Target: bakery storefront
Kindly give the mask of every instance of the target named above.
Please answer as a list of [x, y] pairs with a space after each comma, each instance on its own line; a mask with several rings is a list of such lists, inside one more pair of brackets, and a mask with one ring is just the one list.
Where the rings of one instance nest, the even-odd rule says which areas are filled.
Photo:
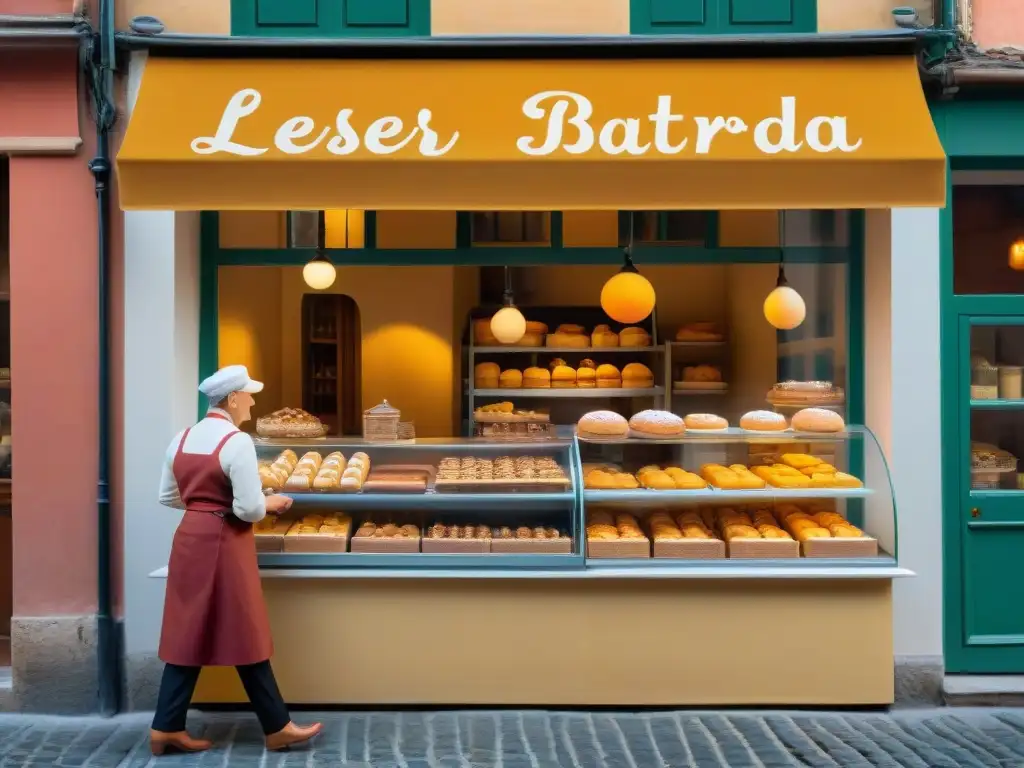
[[[195, 380], [223, 363], [245, 363], [265, 384], [253, 423], [265, 486], [295, 495], [289, 517], [260, 525], [259, 543], [277, 650], [274, 663], [287, 699], [300, 704], [574, 705], [883, 704], [893, 700], [893, 580], [913, 575], [899, 564], [893, 483], [879, 441], [865, 422], [865, 209], [943, 205], [946, 163], [928, 113], [913, 55], [905, 49], [824, 58], [690, 59], [640, 48], [612, 59], [600, 47], [511, 59], [497, 46], [480, 43], [458, 49], [428, 46], [380, 58], [282, 59], [156, 55], [133, 69], [133, 114], [117, 161], [129, 261], [170, 257], [175, 319], [162, 339], [178, 349], [174, 379], [158, 390], [183, 408], [128, 460], [161, 452], [173, 430], [195, 416]], [[244, 697], [231, 669], [205, 671], [198, 696], [209, 703]], [[765, 660], [810, 657], [825, 649], [842, 663], [814, 663], [812, 675]], [[162, 311], [141, 295], [127, 325]], [[141, 246], [163, 227], [172, 239], [167, 252]], [[140, 495], [147, 516], [174, 518]]]

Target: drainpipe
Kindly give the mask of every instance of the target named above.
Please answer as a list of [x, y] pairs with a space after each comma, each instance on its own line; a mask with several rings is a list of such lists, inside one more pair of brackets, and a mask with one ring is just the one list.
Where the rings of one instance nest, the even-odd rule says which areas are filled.
[[108, 295], [110, 247], [110, 183], [112, 170], [109, 136], [116, 115], [113, 98], [114, 38], [114, 0], [98, 0], [98, 29], [92, 37], [87, 64], [96, 123], [96, 154], [88, 166], [94, 177], [97, 210], [99, 365], [98, 431], [97, 518], [98, 597], [97, 602], [99, 697], [99, 710], [103, 716], [112, 716], [120, 710], [121, 677], [121, 643], [113, 613], [111, 505], [109, 484], [110, 464], [109, 299]]

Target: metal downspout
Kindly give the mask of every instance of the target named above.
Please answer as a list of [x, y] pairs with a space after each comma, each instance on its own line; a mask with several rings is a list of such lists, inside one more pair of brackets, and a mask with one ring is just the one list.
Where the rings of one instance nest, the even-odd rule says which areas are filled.
[[110, 342], [109, 337], [110, 183], [112, 170], [109, 135], [115, 119], [113, 95], [114, 41], [113, 0], [99, 0], [98, 29], [92, 37], [87, 65], [96, 122], [96, 154], [88, 166], [94, 177], [97, 209], [99, 372], [97, 413], [98, 421], [97, 528], [98, 593], [97, 608], [98, 638], [99, 710], [103, 716], [112, 716], [120, 710], [121, 686], [121, 643], [113, 612], [110, 477]]

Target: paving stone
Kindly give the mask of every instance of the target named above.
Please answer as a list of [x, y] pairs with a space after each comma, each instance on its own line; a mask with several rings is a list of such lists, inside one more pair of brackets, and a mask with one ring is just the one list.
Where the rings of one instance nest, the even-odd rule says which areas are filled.
[[251, 715], [240, 713], [201, 714], [190, 719], [192, 730], [215, 740], [216, 749], [197, 755], [169, 755], [155, 760], [148, 751], [148, 716], [135, 714], [109, 719], [0, 715], [0, 768], [366, 768], [848, 768], [878, 767], [885, 768], [1015, 768], [1024, 766], [1024, 713], [1018, 710], [957, 708], [881, 713], [782, 712], [706, 712], [584, 713], [509, 711], [302, 714], [300, 721], [323, 719], [326, 731], [309, 747], [282, 754], [266, 754], [260, 729]]

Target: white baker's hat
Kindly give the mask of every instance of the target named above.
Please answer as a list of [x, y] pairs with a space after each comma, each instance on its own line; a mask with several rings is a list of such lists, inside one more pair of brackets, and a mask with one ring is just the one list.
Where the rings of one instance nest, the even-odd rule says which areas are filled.
[[201, 382], [198, 391], [214, 403], [219, 402], [233, 392], [242, 392], [254, 394], [263, 390], [265, 384], [250, 378], [247, 368], [242, 365], [233, 365], [222, 368]]

